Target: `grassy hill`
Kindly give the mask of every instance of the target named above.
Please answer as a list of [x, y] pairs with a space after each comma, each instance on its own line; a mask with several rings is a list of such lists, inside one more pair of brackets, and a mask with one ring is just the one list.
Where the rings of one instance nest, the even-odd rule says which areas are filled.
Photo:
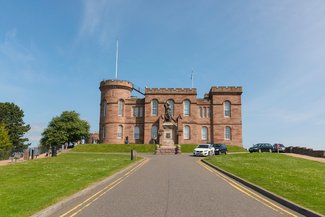
[[140, 153], [154, 153], [155, 151], [155, 145], [151, 144], [81, 144], [76, 146], [73, 150], [75, 152], [130, 152], [132, 148], [133, 149]]
[[281, 154], [271, 153], [253, 153], [251, 154], [225, 155], [210, 157], [207, 161], [246, 180], [264, 188], [296, 203], [323, 214], [325, 214], [325, 163], [316, 162], [308, 160], [293, 157]]

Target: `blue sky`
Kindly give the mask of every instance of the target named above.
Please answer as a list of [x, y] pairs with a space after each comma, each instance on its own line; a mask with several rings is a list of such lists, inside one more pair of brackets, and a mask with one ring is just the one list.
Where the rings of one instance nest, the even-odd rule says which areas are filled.
[[40, 1], [0, 0], [0, 102], [14, 102], [25, 111], [25, 122], [30, 124], [33, 129], [26, 135], [34, 145], [38, 144], [41, 133], [51, 119], [66, 110], [76, 110], [91, 126], [91, 131], [98, 131], [99, 115], [99, 84], [101, 80], [115, 78], [115, 54], [116, 40], [119, 39], [119, 79], [129, 80], [139, 87], [191, 87], [190, 73], [193, 68], [195, 72], [194, 86], [198, 89], [199, 98], [213, 86], [242, 86], [244, 91], [242, 98], [243, 120], [243, 138], [245, 147], [258, 142], [279, 142], [289, 145], [307, 146], [317, 149], [325, 149], [325, 96], [324, 92], [325, 74], [325, 2], [321, 0], [308, 1], [304, 0], [235, 0], [231, 1], [211, 0], [202, 1], [186, 0], [163, 1], [153, 0], [72, 0]]

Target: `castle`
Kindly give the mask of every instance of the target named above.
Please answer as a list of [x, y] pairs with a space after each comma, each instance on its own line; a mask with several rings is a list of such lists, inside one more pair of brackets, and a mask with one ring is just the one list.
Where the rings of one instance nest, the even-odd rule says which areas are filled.
[[[211, 87], [209, 93], [205, 93], [204, 98], [197, 98], [197, 93], [196, 88], [146, 88], [143, 94], [144, 98], [139, 98], [131, 96], [134, 87], [131, 82], [123, 80], [105, 80], [100, 83], [101, 98], [100, 99], [100, 112], [99, 139], [101, 143], [119, 144], [128, 143], [146, 144], [153, 143], [157, 143], [161, 144], [163, 137], [167, 137], [172, 140], [174, 144], [222, 143], [231, 145], [242, 146], [242, 128], [241, 101], [242, 87]], [[165, 135], [163, 133], [163, 128], [165, 120], [165, 106], [167, 102], [168, 104], [171, 116], [170, 121], [172, 132]]]

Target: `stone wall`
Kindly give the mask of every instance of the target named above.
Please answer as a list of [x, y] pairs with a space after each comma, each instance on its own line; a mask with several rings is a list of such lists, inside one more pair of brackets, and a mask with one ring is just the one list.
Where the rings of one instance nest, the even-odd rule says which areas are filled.
[[325, 158], [325, 151], [323, 150], [314, 150], [310, 148], [302, 147], [295, 147], [289, 146], [291, 147], [286, 147], [286, 148], [285, 152], [289, 153], [293, 153], [298, 154], [311, 156], [316, 157], [321, 157]]

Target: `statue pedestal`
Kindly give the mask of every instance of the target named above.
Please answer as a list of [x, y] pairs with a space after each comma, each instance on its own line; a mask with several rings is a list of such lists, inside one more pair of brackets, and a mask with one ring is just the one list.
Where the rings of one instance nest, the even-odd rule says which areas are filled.
[[163, 130], [160, 141], [161, 141], [161, 145], [160, 146], [156, 148], [156, 154], [176, 154], [176, 146], [173, 144], [175, 144], [176, 132], [176, 127], [173, 123], [169, 122], [165, 122], [164, 124], [163, 122]]

